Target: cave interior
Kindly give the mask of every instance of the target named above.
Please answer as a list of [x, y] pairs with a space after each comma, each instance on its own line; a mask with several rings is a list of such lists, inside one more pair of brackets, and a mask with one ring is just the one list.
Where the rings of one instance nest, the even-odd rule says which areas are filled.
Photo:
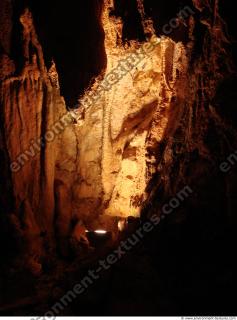
[[[45, 0], [0, 0], [0, 247], [2, 260], [0, 267], [0, 316], [44, 316], [70, 290], [100, 264], [102, 271], [84, 286], [83, 291], [63, 306], [57, 315], [70, 316], [116, 316], [233, 315], [236, 310], [234, 277], [236, 272], [234, 264], [237, 198], [237, 135], [236, 90], [237, 34], [233, 12], [234, 1], [209, 0], [89, 0], [84, 2]], [[124, 251], [107, 267], [103, 263], [119, 249]]]

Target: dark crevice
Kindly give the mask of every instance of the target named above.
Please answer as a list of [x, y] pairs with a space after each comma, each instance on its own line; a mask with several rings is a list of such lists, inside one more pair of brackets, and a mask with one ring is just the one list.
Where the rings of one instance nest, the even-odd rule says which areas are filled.
[[128, 1], [124, 0], [121, 1], [115, 0], [115, 9], [113, 13], [116, 16], [118, 16], [122, 18], [124, 24], [123, 25], [123, 42], [125, 42], [131, 40], [138, 40], [142, 41], [145, 40], [145, 37], [142, 25], [141, 17], [137, 9], [137, 2], [136, 0], [132, 0]]
[[92, 78], [99, 74], [106, 64], [106, 59], [104, 45], [104, 33], [101, 24], [100, 18], [102, 10], [102, 0], [92, 0], [85, 2], [77, 2], [68, 0], [66, 4], [55, 0], [48, 1], [44, 0], [39, 2], [37, 1], [29, 0], [29, 6], [33, 14], [36, 26], [37, 33], [43, 48], [46, 64], [49, 69], [52, 59], [55, 61], [59, 75], [61, 93], [64, 97], [68, 106], [72, 106], [76, 103], [78, 98], [89, 84]]

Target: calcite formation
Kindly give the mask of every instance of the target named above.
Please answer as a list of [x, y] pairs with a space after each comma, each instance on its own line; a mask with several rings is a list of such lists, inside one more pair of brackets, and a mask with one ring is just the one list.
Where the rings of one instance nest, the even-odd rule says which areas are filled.
[[[116, 218], [139, 217], [145, 202], [154, 211], [159, 212], [159, 204], [183, 184], [205, 176], [213, 162], [217, 163], [219, 158], [210, 154], [211, 146], [207, 140], [211, 127], [216, 132], [227, 132], [228, 125], [222, 123], [217, 111], [212, 107], [211, 102], [214, 98], [217, 85], [228, 68], [221, 70], [219, 58], [225, 56], [222, 46], [225, 41], [222, 21], [214, 7], [214, 21], [210, 21], [202, 12], [205, 7], [211, 12], [210, 1], [193, 1], [195, 7], [201, 16], [200, 20], [206, 29], [200, 57], [195, 57], [193, 50], [195, 43], [195, 18], [191, 15], [185, 18], [185, 25], [189, 32], [189, 43], [176, 42], [168, 36], [157, 36], [151, 18], [147, 17], [142, 0], [137, 0], [137, 9], [140, 14], [146, 40], [123, 40], [123, 19], [114, 14], [114, 1], [105, 0], [101, 20], [105, 35], [104, 41], [107, 60], [107, 66], [80, 98], [76, 109], [68, 109], [60, 92], [57, 67], [53, 61], [48, 71], [45, 65], [43, 51], [38, 39], [30, 10], [25, 8], [17, 19], [20, 26], [17, 35], [22, 49], [18, 59], [11, 56], [11, 49], [13, 4], [10, 0], [1, 0], [0, 39], [0, 101], [1, 107], [0, 146], [0, 160], [1, 177], [0, 190], [1, 212], [5, 224], [15, 231], [20, 244], [20, 252], [28, 257], [29, 267], [35, 274], [41, 271], [40, 261], [46, 253], [54, 252], [55, 246], [66, 256], [71, 238], [79, 242], [83, 223], [88, 229], [100, 226], [108, 228]], [[194, 174], [192, 180], [187, 168], [190, 159], [196, 158], [197, 164], [192, 164]], [[219, 154], [225, 154], [222, 147]]]
[[[56, 161], [60, 150], [59, 145], [60, 137], [56, 135], [54, 140], [48, 139], [47, 134], [52, 126], [66, 111], [64, 100], [60, 95], [59, 90], [52, 79], [52, 70], [48, 73], [44, 63], [43, 52], [35, 31], [32, 15], [29, 10], [25, 9], [19, 18], [22, 31], [22, 58], [23, 64], [20, 68], [20, 63], [11, 59], [7, 51], [7, 45], [1, 57], [1, 83], [0, 90], [1, 112], [1, 151], [5, 156], [5, 182], [10, 185], [9, 190], [4, 190], [3, 199], [1, 207], [5, 216], [4, 223], [9, 223], [14, 227], [20, 247], [19, 251], [27, 254], [30, 267], [34, 265], [42, 254], [43, 235], [45, 235], [48, 241], [54, 237], [55, 228], [54, 224], [55, 216], [55, 194], [58, 194], [61, 201], [61, 192], [56, 181]], [[64, 231], [69, 226], [65, 224], [60, 230]], [[61, 220], [60, 211], [58, 222]], [[64, 193], [62, 199], [67, 198]], [[59, 208], [61, 204], [59, 200], [58, 204]], [[71, 213], [68, 210], [67, 215]]]
[[[155, 170], [155, 158], [148, 152], [148, 148], [152, 149], [162, 139], [167, 123], [172, 98], [176, 96], [177, 83], [184, 81], [187, 68], [187, 62], [186, 51], [182, 43], [176, 43], [165, 37], [157, 38], [151, 21], [147, 22], [144, 16], [144, 9], [141, 0], [138, 6], [144, 26], [144, 33], [149, 34], [146, 42], [131, 41], [125, 44], [121, 44], [121, 34], [122, 24], [121, 19], [111, 15], [114, 6], [113, 1], [105, 1], [105, 6], [102, 18], [103, 25], [105, 32], [105, 45], [107, 57], [107, 67], [102, 76], [97, 79], [92, 87], [80, 101], [80, 107], [85, 109], [84, 121], [77, 128], [79, 137], [79, 175], [81, 180], [76, 188], [78, 212], [83, 212], [90, 216], [95, 211], [107, 215], [122, 217], [139, 216], [141, 207], [146, 198], [145, 189], [152, 174]], [[89, 107], [88, 99], [92, 96], [96, 97]]]

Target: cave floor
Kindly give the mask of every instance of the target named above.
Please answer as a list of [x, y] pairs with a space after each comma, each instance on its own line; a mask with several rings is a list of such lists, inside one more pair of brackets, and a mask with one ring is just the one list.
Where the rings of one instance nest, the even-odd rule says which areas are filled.
[[[104, 270], [99, 277], [84, 293], [80, 295], [65, 308], [60, 315], [65, 316], [105, 316], [109, 315], [113, 316], [170, 315], [192, 315], [196, 314], [209, 315], [230, 315], [236, 312], [236, 304], [234, 300], [234, 274], [235, 270], [232, 255], [232, 246], [233, 242], [232, 233], [228, 230], [224, 231], [215, 238], [202, 240], [203, 236], [198, 237], [196, 233], [183, 226], [161, 226], [163, 229], [158, 236], [155, 231], [108, 270]], [[56, 261], [43, 275], [36, 279], [26, 274], [16, 275], [10, 279], [6, 279], [3, 288], [4, 295], [9, 301], [0, 307], [0, 314], [17, 316], [42, 315], [46, 312], [69, 290], [82, 279], [89, 269], [93, 269], [97, 264], [98, 260], [107, 255], [114, 248], [104, 248], [88, 254], [84, 259], [77, 259], [72, 262], [61, 260]], [[156, 241], [160, 241], [161, 245], [157, 247]]]

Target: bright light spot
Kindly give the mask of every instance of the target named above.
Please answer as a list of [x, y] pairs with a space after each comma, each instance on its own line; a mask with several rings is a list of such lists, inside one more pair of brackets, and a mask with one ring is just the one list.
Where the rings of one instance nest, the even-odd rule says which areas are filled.
[[99, 234], [105, 234], [108, 232], [104, 230], [95, 230], [93, 231], [87, 230], [84, 232], [88, 233], [93, 232]]
[[118, 228], [120, 232], [124, 230], [126, 222], [126, 221], [124, 218], [123, 220], [119, 220], [118, 223]]
[[106, 234], [108, 232], [104, 230], [95, 230], [94, 232], [98, 234]]

